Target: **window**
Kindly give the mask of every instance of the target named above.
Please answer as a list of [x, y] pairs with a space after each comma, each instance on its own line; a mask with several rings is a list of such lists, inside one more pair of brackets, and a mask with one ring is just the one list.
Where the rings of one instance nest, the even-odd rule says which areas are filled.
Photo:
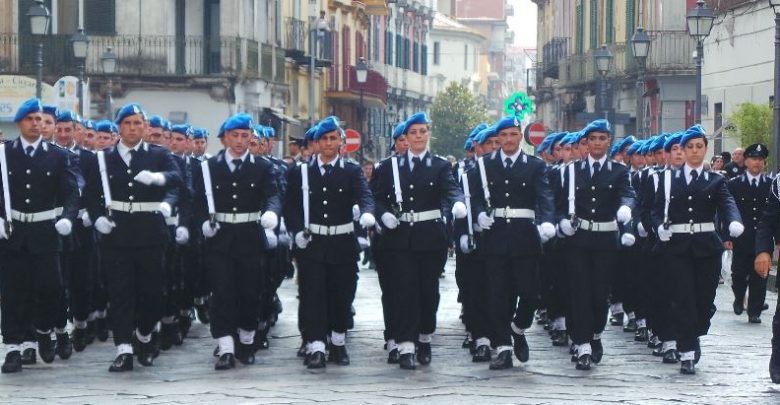
[[403, 39], [400, 35], [396, 34], [396, 67], [402, 68], [404, 63], [403, 58], [403, 51], [404, 43]]
[[599, 46], [598, 40], [599, 36], [598, 25], [598, 0], [591, 0], [590, 5], [590, 49], [597, 49]]
[[440, 66], [440, 42], [436, 41], [433, 45], [433, 64], [438, 66], [439, 64]]
[[605, 37], [607, 43], [614, 43], [614, 34], [613, 36], [614, 29], [613, 24], [614, 26], [614, 20], [613, 16], [614, 10], [614, 0], [607, 0], [606, 5], [606, 12]]
[[412, 50], [413, 48], [413, 63], [412, 70], [416, 72], [420, 72], [419, 67], [420, 63], [419, 56], [419, 47], [418, 43], [414, 40]]
[[467, 70], [468, 70], [468, 58], [469, 54], [468, 49], [468, 44], [465, 44], [464, 47], [464, 69]]
[[385, 64], [389, 65], [393, 65], [393, 57], [394, 45], [393, 47], [394, 39], [394, 35], [391, 31], [386, 31], [385, 36]]
[[635, 29], [635, 0], [626, 0], [626, 39], [627, 41], [631, 39], [634, 33]]
[[584, 15], [582, 2], [583, 0], [578, 0], [576, 7], [576, 54], [582, 55], [584, 51]]
[[[714, 118], [714, 126], [716, 130], [720, 130], [723, 124], [723, 103], [715, 103], [714, 106], [715, 117]], [[714, 146], [714, 150], [715, 154], [720, 154], [723, 150], [723, 141], [722, 130], [720, 135], [715, 138]]]
[[428, 50], [427, 45], [422, 45], [422, 59], [421, 74], [423, 75], [427, 75], [428, 57]]

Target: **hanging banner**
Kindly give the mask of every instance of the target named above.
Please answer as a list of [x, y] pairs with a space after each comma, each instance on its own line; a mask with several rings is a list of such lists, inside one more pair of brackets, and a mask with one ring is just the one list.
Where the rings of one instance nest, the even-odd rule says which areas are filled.
[[[25, 76], [9, 75], [0, 75], [0, 122], [12, 122], [19, 106], [23, 102], [28, 99], [35, 97], [36, 89], [36, 80]], [[54, 104], [56, 100], [55, 92], [53, 87], [43, 82], [42, 87], [42, 98], [44, 103], [49, 104]]]

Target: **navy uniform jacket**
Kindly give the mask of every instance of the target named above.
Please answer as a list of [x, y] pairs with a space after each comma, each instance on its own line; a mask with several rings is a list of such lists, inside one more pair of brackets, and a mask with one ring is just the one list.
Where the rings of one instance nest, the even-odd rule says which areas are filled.
[[[173, 155], [174, 159], [182, 177], [182, 183], [177, 190], [177, 205], [174, 207], [172, 216], [178, 216], [178, 222], [177, 226], [183, 226], [188, 228], [193, 228], [198, 225], [193, 222], [193, 185], [192, 181], [193, 171], [193, 164], [192, 160], [188, 155], [184, 157]], [[199, 161], [194, 161], [198, 163]]]
[[[687, 185], [683, 167], [678, 169], [668, 169], [672, 176], [669, 211], [669, 221], [673, 224], [712, 223], [716, 215], [722, 219], [727, 226], [734, 221], [741, 222], [741, 217], [733, 198], [728, 190], [725, 177], [712, 172], [703, 171], [696, 180]], [[722, 241], [716, 232], [704, 232], [695, 234], [675, 233], [669, 242], [659, 242], [662, 249], [668, 253], [677, 254], [690, 253], [697, 257], [704, 257], [720, 254], [723, 250]], [[665, 203], [664, 174], [659, 172], [658, 190], [655, 194], [651, 213], [653, 228], [657, 230], [664, 222], [664, 207]]]
[[[490, 195], [490, 201], [493, 208], [527, 209], [535, 211], [536, 219], [512, 218], [497, 218], [490, 229], [484, 231], [484, 244], [482, 252], [487, 255], [509, 256], [514, 257], [539, 255], [541, 251], [541, 240], [534, 222], [555, 224], [553, 193], [549, 183], [546, 164], [539, 158], [520, 153], [508, 173], [504, 167], [505, 163], [501, 159], [501, 153], [497, 151], [483, 157]], [[473, 196], [472, 205], [475, 217], [482, 212], [487, 212], [487, 206], [479, 167], [475, 169], [477, 182], [471, 188]]]
[[[751, 256], [755, 255], [756, 243], [756, 230], [762, 214], [770, 199], [770, 187], [774, 180], [765, 174], [761, 174], [758, 179], [757, 187], [753, 187], [750, 182], [746, 173], [743, 174], [734, 178], [728, 182], [728, 188], [734, 199], [741, 215], [745, 229], [744, 233], [738, 238], [730, 238], [726, 232], [725, 240], [733, 242], [733, 249], [735, 253]], [[728, 227], [728, 222], [724, 226]]]
[[[177, 204], [177, 190], [183, 183], [181, 174], [172, 154], [164, 148], [143, 141], [128, 167], [122, 158], [116, 146], [104, 150], [112, 200], [117, 202], [156, 203], [167, 202], [173, 209]], [[112, 218], [116, 226], [109, 235], [101, 235], [101, 242], [104, 247], [128, 248], [157, 246], [169, 240], [169, 233], [163, 217], [159, 212], [142, 212], [130, 213], [112, 210]], [[90, 195], [92, 210], [90, 217], [94, 220], [101, 216], [107, 215], [103, 199], [102, 186], [98, 177], [94, 193]], [[144, 170], [162, 173], [166, 180], [165, 186], [145, 185], [134, 180], [135, 175]]]
[[[80, 195], [84, 196], [89, 195], [94, 192], [94, 187], [100, 187], [99, 171], [96, 154], [79, 146], [77, 146], [72, 149], [64, 149], [70, 153], [73, 158], [71, 162], [78, 172], [77, 183], [78, 181]], [[72, 250], [82, 246], [92, 246], [95, 236], [92, 228], [84, 227], [80, 214], [87, 209], [87, 204], [94, 204], [94, 200], [87, 198], [80, 199], [79, 214], [73, 224], [73, 233], [67, 237], [62, 237], [65, 250]]]
[[[227, 164], [224, 151], [208, 159], [216, 213], [255, 213], [271, 211], [280, 216], [281, 212], [281, 204], [275, 182], [275, 175], [273, 166], [268, 160], [248, 155], [238, 171], [231, 172]], [[239, 224], [219, 223], [220, 228], [215, 236], [206, 240], [207, 250], [212, 250], [226, 254], [240, 254], [254, 255], [268, 245], [264, 233], [259, 221]], [[198, 226], [209, 219], [208, 208], [201, 165], [196, 163], [193, 178], [195, 201], [195, 216]]]
[[[309, 198], [309, 223], [325, 226], [335, 226], [348, 224], [353, 222], [352, 206], [358, 204], [361, 213], [374, 213], [375, 208], [373, 198], [360, 166], [340, 158], [332, 161], [333, 167], [329, 175], [324, 179], [316, 159], [310, 162], [308, 166]], [[311, 233], [311, 241], [305, 249], [297, 250], [296, 255], [307, 260], [332, 264], [348, 264], [357, 262], [360, 250], [355, 233], [325, 236]], [[284, 203], [284, 215], [288, 231], [293, 237], [304, 230], [302, 182], [301, 173], [302, 164], [289, 169], [287, 181], [288, 190]]]
[[[592, 178], [590, 172], [589, 160], [585, 158], [571, 163], [574, 167], [575, 175], [575, 213], [577, 218], [595, 222], [607, 222], [615, 220], [617, 211], [621, 206], [627, 206], [632, 209], [635, 204], [635, 193], [629, 182], [629, 171], [627, 167], [607, 159], [599, 172]], [[568, 243], [572, 246], [601, 250], [616, 250], [620, 248], [619, 232], [596, 232], [583, 229], [577, 229], [574, 235], [566, 238]], [[569, 167], [564, 168], [563, 183], [559, 190], [561, 194], [556, 198], [557, 210], [557, 218], [562, 219], [568, 217]]]
[[[72, 153], [41, 140], [32, 157], [27, 156], [20, 140], [5, 141], [12, 210], [24, 213], [33, 213], [52, 210], [58, 207], [63, 207], [62, 217], [75, 222], [79, 207], [79, 193], [77, 181], [77, 173], [73, 170]], [[54, 226], [56, 220], [26, 223], [12, 220], [13, 229], [9, 239], [0, 241], [0, 248], [12, 250], [26, 250], [32, 253], [45, 253], [61, 251], [62, 247], [61, 239]], [[0, 192], [0, 200], [6, 221], [10, 216], [5, 211], [5, 206]]]
[[[409, 153], [398, 156], [399, 172], [402, 194], [402, 207], [405, 212], [421, 212], [448, 208], [441, 215], [449, 215], [449, 210], [456, 201], [464, 201], [463, 194], [452, 175], [452, 166], [447, 160], [426, 152], [419, 165], [415, 166], [414, 173], [410, 170]], [[414, 223], [402, 222], [393, 230], [383, 229], [382, 243], [389, 249], [419, 251], [446, 250], [448, 246], [448, 238], [443, 220], [437, 219]], [[386, 159], [375, 171], [374, 176], [376, 181], [372, 190], [376, 201], [377, 221], [381, 223], [381, 216], [385, 213], [392, 213], [396, 203], [393, 179], [392, 162]]]
[[[777, 198], [780, 196], [780, 191], [778, 187], [778, 178], [771, 182], [768, 203], [764, 206], [763, 211], [755, 231], [755, 254], [766, 253], [772, 255], [775, 249], [775, 244], [780, 242], [780, 199]], [[775, 287], [780, 286], [780, 278], [776, 278]]]

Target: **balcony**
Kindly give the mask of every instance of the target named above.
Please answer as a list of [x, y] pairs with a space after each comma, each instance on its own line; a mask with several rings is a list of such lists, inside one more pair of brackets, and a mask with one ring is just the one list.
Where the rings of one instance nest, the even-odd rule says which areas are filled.
[[344, 98], [355, 99], [359, 97], [362, 92], [365, 97], [372, 97], [380, 100], [384, 103], [387, 96], [387, 82], [380, 72], [373, 70], [368, 71], [366, 82], [363, 84], [358, 83], [357, 79], [355, 66], [349, 65], [336, 65], [331, 68], [328, 77], [328, 85], [327, 90], [329, 98]]
[[542, 77], [549, 77], [555, 79], [559, 79], [559, 61], [566, 58], [568, 55], [568, 46], [569, 38], [560, 37], [556, 37], [543, 46], [542, 61]]
[[[88, 56], [85, 65], [87, 74], [102, 74], [101, 56], [108, 46], [117, 56], [116, 74], [124, 77], [137, 76], [187, 77], [198, 76], [240, 77], [259, 78], [259, 45], [257, 41], [237, 37], [171, 36], [90, 36]], [[0, 38], [0, 73], [11, 73], [29, 75], [35, 74], [34, 60], [36, 39], [31, 36], [20, 36], [12, 34], [2, 34]], [[43, 37], [44, 63], [44, 75], [60, 76], [72, 66], [75, 72], [76, 64], [72, 55], [69, 35], [50, 35]]]
[[[285, 50], [278, 48], [274, 49], [271, 45], [263, 43], [261, 49], [261, 63], [260, 78], [267, 81], [284, 84], [286, 83], [285, 76]], [[274, 70], [274, 63], [275, 65], [275, 73]]]
[[[286, 29], [285, 42], [283, 46], [285, 50], [285, 56], [294, 60], [297, 65], [309, 65], [311, 62], [311, 56], [310, 33], [307, 22], [293, 18], [286, 18]], [[317, 42], [317, 52], [315, 62], [315, 67], [331, 67], [333, 58], [333, 38], [338, 38], [337, 32], [325, 31]]]
[[307, 33], [306, 24], [304, 21], [290, 17], [286, 19], [286, 40], [284, 47], [286, 50], [286, 56], [293, 58], [302, 57], [305, 53], [307, 42]]

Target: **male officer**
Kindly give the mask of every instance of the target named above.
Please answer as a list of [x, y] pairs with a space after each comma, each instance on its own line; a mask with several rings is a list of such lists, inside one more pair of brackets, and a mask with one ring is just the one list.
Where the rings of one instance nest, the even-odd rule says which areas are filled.
[[[184, 267], [189, 272], [188, 276], [191, 281], [190, 287], [192, 292], [195, 308], [198, 320], [204, 324], [209, 324], [210, 320], [209, 315], [209, 295], [210, 291], [208, 281], [208, 275], [204, 266], [203, 247], [203, 236], [201, 232], [200, 225], [191, 221], [190, 226], [189, 251], [191, 253], [184, 256]], [[190, 143], [191, 154], [189, 157], [195, 160], [190, 162], [190, 168], [194, 171], [195, 164], [211, 157], [211, 155], [205, 152], [208, 142], [209, 133], [205, 128], [193, 127], [190, 132]]]
[[[633, 246], [619, 248], [618, 258], [616, 264], [613, 268], [610, 277], [611, 290], [610, 295], [610, 311], [612, 315], [610, 322], [612, 326], [623, 326], [624, 318], [628, 317], [627, 328], [632, 332], [636, 331], [635, 320], [635, 316], [632, 305], [632, 297], [627, 293], [628, 274], [624, 271], [624, 266], [630, 258], [630, 254]], [[609, 158], [618, 163], [624, 164], [625, 151], [636, 139], [632, 136], [628, 136], [614, 144], [610, 150]]]
[[733, 178], [728, 183], [728, 188], [735, 200], [745, 227], [745, 231], [740, 237], [733, 239], [725, 238], [724, 245], [726, 249], [733, 251], [732, 268], [732, 288], [735, 297], [733, 308], [735, 314], [741, 315], [744, 309], [745, 293], [749, 293], [747, 309], [749, 323], [761, 323], [760, 317], [766, 295], [766, 280], [753, 271], [753, 261], [755, 257], [756, 230], [760, 216], [770, 199], [770, 189], [773, 179], [764, 173], [766, 160], [769, 152], [767, 147], [762, 144], [752, 144], [745, 149], [744, 154], [745, 173]]
[[113, 139], [119, 131], [119, 127], [114, 123], [108, 120], [100, 120], [95, 127], [96, 131], [95, 146], [94, 151], [100, 151], [114, 146]]
[[357, 263], [359, 250], [354, 231], [352, 207], [356, 203], [360, 209], [359, 223], [364, 229], [375, 225], [373, 200], [360, 167], [339, 157], [339, 150], [343, 141], [342, 131], [337, 117], [329, 117], [319, 123], [313, 141], [317, 143], [319, 152], [315, 161], [304, 163], [290, 171], [288, 177], [289, 190], [284, 205], [284, 215], [289, 230], [294, 234], [299, 268], [300, 300], [304, 338], [308, 346], [307, 367], [313, 369], [325, 367], [325, 343], [329, 336], [331, 344], [328, 361], [347, 366], [350, 362], [345, 346], [346, 332], [350, 316], [350, 308], [357, 278]]
[[45, 104], [43, 107], [42, 124], [40, 128], [41, 135], [46, 142], [52, 142], [53, 137], [56, 131], [55, 125], [57, 120], [57, 117], [59, 112], [57, 106]]
[[[116, 120], [121, 136], [120, 142], [115, 146], [100, 152], [97, 156], [102, 187], [90, 196], [93, 200], [90, 218], [95, 218], [94, 227], [101, 234], [102, 264], [105, 275], [110, 305], [109, 312], [117, 355], [109, 368], [111, 372], [130, 371], [133, 367], [133, 354], [137, 354], [139, 363], [150, 367], [153, 362], [152, 332], [161, 317], [164, 298], [164, 253], [169, 236], [164, 219], [171, 216], [172, 207], [176, 205], [176, 190], [182, 183], [182, 178], [172, 156], [167, 150], [143, 141], [148, 125], [147, 116], [139, 104], [131, 103], [122, 107], [117, 113]], [[138, 343], [135, 351], [133, 346], [134, 341]]]
[[[534, 312], [539, 304], [540, 284], [537, 266], [541, 252], [541, 243], [555, 236], [553, 197], [547, 177], [545, 164], [538, 158], [526, 155], [520, 148], [523, 135], [516, 118], [509, 115], [495, 125], [498, 139], [501, 145], [500, 150], [481, 157], [477, 167], [478, 179], [475, 185], [474, 212], [478, 213], [477, 222], [484, 231], [484, 244], [483, 251], [487, 281], [488, 312], [491, 342], [497, 349], [497, 357], [490, 365], [490, 369], [504, 369], [512, 367], [512, 340], [516, 356], [522, 363], [529, 359], [529, 348], [525, 336], [525, 330], [531, 326]], [[518, 306], [515, 319], [510, 318]], [[539, 221], [539, 228], [534, 224]]]
[[244, 364], [254, 364], [254, 342], [260, 309], [260, 288], [266, 267], [263, 260], [263, 249], [267, 244], [265, 230], [276, 228], [281, 206], [274, 178], [273, 166], [264, 159], [256, 158], [248, 152], [248, 143], [253, 134], [254, 122], [248, 114], [241, 113], [228, 118], [223, 125], [224, 132], [221, 139], [226, 149], [197, 166], [193, 177], [196, 217], [205, 238], [205, 262], [213, 292], [210, 304], [211, 317], [210, 324], [211, 334], [217, 341], [219, 358], [214, 366], [217, 371], [235, 367], [235, 358]]
[[577, 346], [577, 370], [589, 370], [592, 362], [599, 363], [603, 354], [601, 338], [607, 319], [607, 298], [609, 290], [609, 275], [616, 259], [619, 244], [628, 242], [619, 237], [617, 222], [625, 224], [631, 220], [631, 210], [634, 204], [635, 194], [629, 183], [628, 168], [607, 160], [606, 154], [612, 137], [611, 125], [605, 120], [599, 119], [588, 124], [581, 132], [582, 139], [586, 139], [588, 152], [586, 157], [568, 166], [564, 172], [562, 195], [557, 200], [560, 231], [567, 236], [565, 260], [569, 273], [571, 304], [571, 338]]
[[706, 335], [709, 329], [713, 303], [718, 282], [718, 272], [723, 245], [717, 233], [713, 220], [717, 211], [719, 217], [727, 226], [730, 237], [737, 239], [744, 231], [739, 212], [722, 176], [703, 170], [703, 163], [707, 148], [707, 138], [701, 125], [695, 125], [686, 131], [679, 143], [685, 150], [686, 164], [679, 169], [670, 169], [659, 174], [659, 189], [655, 196], [651, 212], [653, 228], [657, 230], [657, 235], [660, 242], [660, 252], [665, 256], [664, 264], [674, 276], [674, 282], [670, 284], [675, 287], [673, 298], [675, 307], [673, 315], [678, 350], [680, 354], [681, 374], [695, 374], [695, 365], [700, 355], [699, 336]]
[[448, 241], [441, 210], [443, 206], [451, 207], [454, 218], [465, 218], [466, 212], [463, 196], [452, 176], [449, 162], [428, 152], [430, 133], [429, 121], [426, 113], [417, 113], [407, 118], [405, 132], [411, 146], [406, 155], [391, 160], [391, 164], [381, 166], [375, 174], [377, 181], [373, 190], [382, 224], [386, 229], [383, 237], [387, 244], [398, 286], [396, 300], [399, 315], [395, 339], [398, 343], [400, 356], [399, 364], [402, 369], [416, 369], [415, 346], [421, 365], [430, 364], [432, 335], [435, 330], [439, 295], [439, 277], [446, 261]]
[[205, 158], [209, 158], [211, 157], [206, 151], [208, 143], [208, 139], [209, 133], [206, 129], [202, 128], [194, 128], [191, 137], [191, 141], [192, 157], [201, 161]]
[[[62, 282], [59, 267], [59, 252], [62, 246], [60, 237], [69, 235], [78, 212], [79, 194], [76, 175], [71, 169], [70, 155], [64, 150], [49, 144], [41, 137], [41, 124], [43, 120], [43, 107], [39, 99], [30, 99], [21, 104], [14, 119], [20, 134], [20, 138], [3, 143], [2, 160], [3, 215], [0, 221], [0, 246], [3, 251], [3, 268], [0, 272], [0, 306], [1, 330], [7, 351], [2, 373], [20, 372], [23, 364], [36, 363], [36, 350], [30, 341], [37, 340], [39, 355], [44, 362], [51, 363], [55, 355], [53, 342], [50, 335], [55, 324], [61, 299]], [[59, 220], [56, 208], [60, 203], [63, 210]], [[26, 352], [23, 360], [22, 349]]]

